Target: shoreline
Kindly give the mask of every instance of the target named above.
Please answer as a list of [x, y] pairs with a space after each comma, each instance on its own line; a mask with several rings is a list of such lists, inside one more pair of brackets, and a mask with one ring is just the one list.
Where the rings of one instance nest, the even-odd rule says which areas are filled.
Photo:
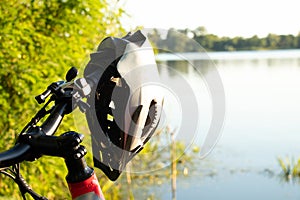
[[284, 59], [299, 58], [300, 60], [300, 49], [277, 49], [275, 50], [253, 50], [231, 51], [225, 51], [203, 52], [193, 52], [171, 53], [160, 53], [156, 55], [157, 62], [158, 61], [181, 61], [194, 60], [192, 61], [201, 60], [233, 60], [256, 59]]

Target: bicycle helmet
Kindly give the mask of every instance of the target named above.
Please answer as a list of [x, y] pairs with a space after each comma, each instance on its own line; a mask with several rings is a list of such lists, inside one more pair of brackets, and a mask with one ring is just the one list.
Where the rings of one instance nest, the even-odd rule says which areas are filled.
[[162, 110], [163, 100], [163, 96], [159, 88], [159, 76], [152, 47], [141, 31], [138, 31], [133, 34], [129, 33], [125, 37], [121, 38], [109, 37], [103, 40], [98, 47], [96, 52], [90, 55], [90, 60], [84, 71], [84, 76], [90, 84], [92, 91], [87, 101], [90, 106], [86, 113], [87, 121], [91, 132], [94, 166], [102, 170], [110, 180], [116, 180], [124, 169], [128, 162], [143, 149], [144, 146], [154, 133], [158, 125]]

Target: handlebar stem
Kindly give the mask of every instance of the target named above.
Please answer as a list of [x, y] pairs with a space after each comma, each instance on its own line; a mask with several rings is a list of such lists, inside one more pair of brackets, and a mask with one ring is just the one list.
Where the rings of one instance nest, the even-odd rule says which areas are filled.
[[33, 157], [36, 158], [42, 155], [48, 155], [52, 156], [63, 157], [68, 170], [68, 173], [66, 177], [66, 181], [68, 182], [69, 189], [74, 200], [81, 199], [87, 199], [104, 200], [104, 197], [99, 185], [97, 178], [94, 172], [94, 169], [88, 166], [84, 158], [86, 151], [84, 147], [80, 145], [83, 139], [83, 135], [77, 133], [72, 131], [64, 133], [60, 136], [52, 136], [44, 135], [39, 127], [36, 127], [33, 131], [31, 135], [25, 134], [20, 137], [20, 142], [27, 144], [31, 147], [34, 153]]

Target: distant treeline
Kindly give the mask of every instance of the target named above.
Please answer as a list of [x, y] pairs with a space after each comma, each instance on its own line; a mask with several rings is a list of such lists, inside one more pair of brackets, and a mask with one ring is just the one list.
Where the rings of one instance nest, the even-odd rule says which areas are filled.
[[269, 34], [265, 37], [260, 38], [256, 35], [249, 38], [239, 37], [220, 37], [216, 35], [208, 33], [204, 27], [200, 27], [194, 30], [187, 29], [181, 30], [170, 29], [166, 36], [162, 37], [161, 33], [157, 30], [155, 30], [151, 33], [148, 36], [153, 43], [154, 46], [158, 47], [159, 51], [166, 50], [170, 50], [178, 52], [188, 52], [199, 51], [199, 46], [195, 45], [195, 41], [203, 47], [207, 51], [227, 51], [250, 50], [264, 50], [287, 49], [295, 49], [300, 48], [300, 33], [296, 36], [291, 34], [289, 35], [285, 35]]

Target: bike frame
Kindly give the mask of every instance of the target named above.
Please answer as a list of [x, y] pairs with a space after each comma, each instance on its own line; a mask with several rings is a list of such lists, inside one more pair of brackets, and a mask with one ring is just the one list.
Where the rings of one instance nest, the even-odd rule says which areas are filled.
[[[40, 103], [44, 103], [48, 96], [52, 95], [48, 101], [24, 128], [18, 138], [14, 147], [7, 151], [0, 153], [0, 172], [12, 178], [18, 185], [24, 199], [26, 200], [25, 193], [29, 193], [34, 199], [46, 199], [33, 191], [26, 182], [20, 173], [19, 166], [24, 161], [33, 161], [44, 155], [60, 157], [64, 158], [68, 171], [66, 179], [73, 200], [104, 200], [104, 197], [93, 169], [87, 165], [84, 157], [87, 153], [85, 147], [79, 144], [83, 141], [83, 135], [77, 133], [72, 131], [63, 134], [59, 136], [53, 136], [60, 125], [65, 115], [71, 113], [75, 108], [80, 107], [84, 110], [84, 102], [79, 100], [83, 97], [78, 95], [78, 91], [82, 94], [81, 88], [76, 86], [72, 80], [77, 76], [77, 69], [71, 68], [66, 76], [67, 81], [61, 81], [53, 83], [40, 95], [35, 98]], [[47, 115], [49, 115], [40, 127], [36, 124]], [[56, 103], [51, 109], [46, 110], [47, 107], [52, 100]]]

